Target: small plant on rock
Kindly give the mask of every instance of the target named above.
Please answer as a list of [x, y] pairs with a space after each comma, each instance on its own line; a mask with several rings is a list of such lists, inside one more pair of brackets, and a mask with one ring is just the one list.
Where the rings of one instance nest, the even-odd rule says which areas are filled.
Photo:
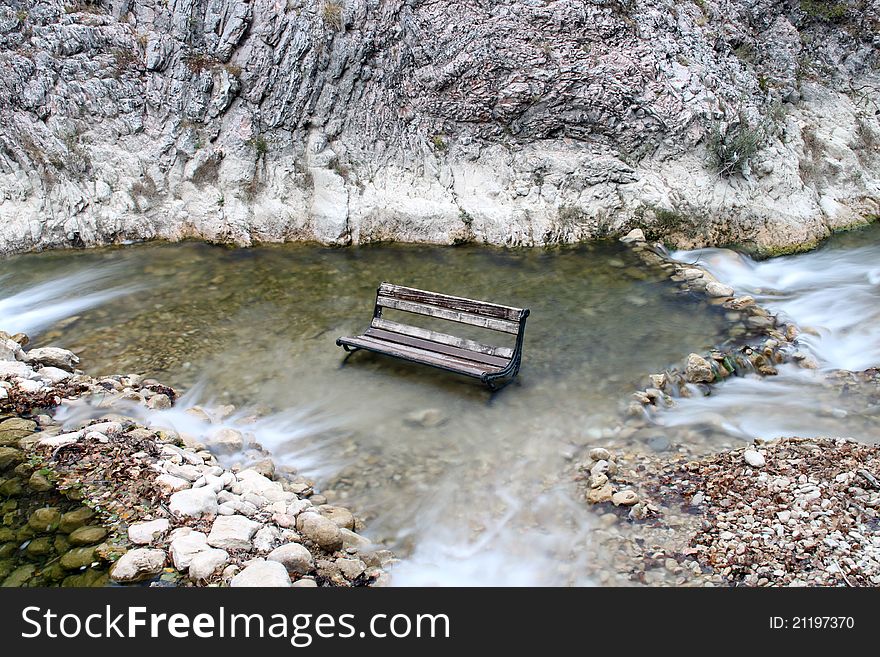
[[764, 136], [763, 130], [757, 127], [752, 126], [744, 116], [740, 115], [735, 121], [729, 123], [719, 122], [713, 126], [708, 137], [707, 146], [713, 168], [724, 177], [730, 177], [738, 173], [746, 173], [751, 159], [758, 151]]
[[344, 27], [343, 18], [343, 3], [333, 0], [327, 0], [323, 6], [322, 14], [324, 22], [327, 26], [337, 31], [341, 31]]

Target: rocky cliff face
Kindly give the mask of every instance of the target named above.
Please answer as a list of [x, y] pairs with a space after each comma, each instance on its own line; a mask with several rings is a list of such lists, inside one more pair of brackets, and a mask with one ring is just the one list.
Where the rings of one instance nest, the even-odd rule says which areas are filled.
[[223, 242], [309, 240], [341, 245], [391, 239], [448, 243], [471, 240], [510, 245], [564, 242], [627, 231], [636, 226], [685, 247], [733, 241], [769, 252], [813, 244], [830, 230], [880, 215], [879, 0], [497, 0], [316, 0], [4, 0], [0, 15], [0, 249], [7, 251], [141, 239], [198, 237]]

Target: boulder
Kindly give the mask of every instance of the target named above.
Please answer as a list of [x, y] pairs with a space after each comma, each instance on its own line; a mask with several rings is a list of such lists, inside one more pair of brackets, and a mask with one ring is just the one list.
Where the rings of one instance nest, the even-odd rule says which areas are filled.
[[168, 531], [170, 524], [167, 519], [158, 519], [150, 521], [136, 523], [128, 527], [128, 538], [133, 543], [141, 545], [149, 544]]
[[287, 587], [291, 585], [290, 578], [284, 565], [276, 561], [266, 561], [260, 560], [252, 562], [239, 573], [233, 577], [230, 583], [230, 587]]
[[229, 555], [225, 550], [212, 548], [197, 553], [190, 561], [188, 575], [194, 580], [202, 581], [208, 579], [223, 569], [228, 562]]
[[98, 543], [104, 539], [108, 533], [107, 529], [99, 525], [81, 526], [69, 534], [68, 540], [72, 546], [80, 546], [94, 544]]
[[331, 552], [337, 550], [342, 547], [342, 535], [338, 526], [331, 520], [317, 513], [309, 511], [301, 513], [297, 518], [297, 529], [303, 536], [316, 544], [323, 549]]
[[216, 515], [218, 511], [217, 497], [215, 492], [212, 489], [205, 487], [199, 488], [192, 488], [179, 491], [171, 495], [169, 503], [170, 512], [186, 517], [195, 517]]
[[715, 377], [714, 371], [708, 360], [696, 353], [692, 353], [688, 356], [685, 374], [686, 380], [691, 383], [708, 383], [714, 381]]
[[347, 509], [340, 507], [329, 505], [322, 505], [316, 508], [319, 513], [330, 520], [340, 528], [354, 530], [355, 526], [355, 520], [353, 514]]
[[57, 508], [51, 507], [45, 507], [36, 510], [32, 513], [28, 521], [28, 525], [36, 532], [52, 532], [59, 528], [61, 520], [61, 513]]
[[63, 533], [70, 533], [89, 522], [95, 515], [94, 511], [87, 507], [83, 506], [63, 514], [61, 518], [58, 530]]
[[215, 519], [206, 542], [213, 547], [228, 550], [249, 550], [253, 547], [251, 540], [261, 524], [240, 515], [232, 515], [228, 516], [219, 516]]
[[151, 579], [160, 574], [164, 567], [166, 556], [164, 551], [157, 549], [137, 548], [127, 552], [115, 562], [110, 571], [111, 580], [122, 583], [132, 583]]
[[199, 553], [210, 549], [207, 544], [207, 538], [204, 533], [191, 530], [187, 532], [178, 532], [173, 535], [170, 545], [170, 552], [175, 568], [180, 571], [186, 571], [189, 567], [194, 557]]
[[266, 558], [270, 561], [275, 561], [283, 564], [289, 573], [308, 574], [313, 568], [312, 554], [305, 547], [297, 543], [289, 543], [276, 548], [269, 553]]
[[80, 360], [74, 353], [68, 350], [55, 347], [43, 347], [29, 350], [23, 354], [23, 359], [25, 363], [53, 367], [72, 372]]

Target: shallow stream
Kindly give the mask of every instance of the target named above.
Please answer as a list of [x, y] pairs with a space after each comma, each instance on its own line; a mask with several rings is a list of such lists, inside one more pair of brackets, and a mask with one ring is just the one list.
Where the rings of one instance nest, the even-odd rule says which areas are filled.
[[[31, 334], [34, 346], [53, 344], [76, 350], [89, 374], [138, 372], [188, 392], [178, 408], [150, 419], [189, 432], [207, 431], [184, 408], [193, 405], [234, 404], [236, 411], [225, 423], [251, 431], [276, 459], [314, 478], [329, 500], [346, 505], [367, 520], [367, 535], [388, 543], [402, 559], [392, 572], [395, 584], [590, 584], [590, 540], [597, 519], [578, 498], [569, 467], [586, 446], [613, 445], [624, 409], [645, 375], [681, 362], [687, 352], [703, 352], [728, 337], [723, 311], [677, 289], [661, 270], [652, 270], [617, 242], [600, 242], [574, 248], [506, 250], [477, 247], [375, 246], [340, 250], [298, 245], [237, 250], [190, 243], [138, 245], [102, 250], [21, 255], [0, 261], [0, 329]], [[877, 440], [880, 413], [860, 396], [849, 399], [823, 378], [830, 368], [880, 366], [880, 228], [835, 238], [815, 253], [757, 264], [732, 252], [708, 251], [675, 254], [682, 260], [699, 260], [740, 292], [753, 294], [767, 307], [815, 329], [803, 345], [821, 365], [815, 372], [784, 366], [776, 380], [743, 378], [725, 382], [709, 397], [685, 400], [651, 418], [650, 437], [635, 448], [664, 451], [685, 439], [713, 449], [759, 435], [812, 432]], [[368, 325], [377, 286], [383, 280], [531, 309], [520, 378], [494, 397], [474, 381], [365, 353], [355, 354], [343, 368], [335, 337], [356, 334]]]

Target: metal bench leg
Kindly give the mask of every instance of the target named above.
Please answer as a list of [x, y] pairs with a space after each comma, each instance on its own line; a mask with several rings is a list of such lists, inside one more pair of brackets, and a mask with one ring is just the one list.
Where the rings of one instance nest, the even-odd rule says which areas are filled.
[[344, 366], [349, 358], [350, 358], [352, 354], [361, 349], [357, 347], [351, 347], [348, 345], [337, 342], [337, 346], [342, 346], [347, 353], [345, 357], [340, 364], [340, 367]]

